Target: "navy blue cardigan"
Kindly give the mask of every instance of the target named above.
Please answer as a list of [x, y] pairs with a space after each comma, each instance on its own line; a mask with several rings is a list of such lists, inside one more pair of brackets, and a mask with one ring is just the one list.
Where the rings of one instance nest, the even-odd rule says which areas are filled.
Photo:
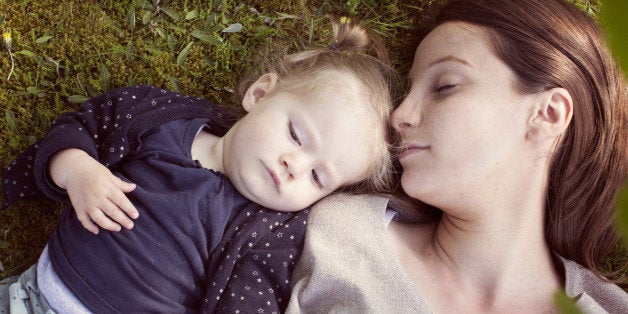
[[[55, 120], [46, 137], [30, 147], [2, 172], [3, 208], [21, 198], [40, 196], [45, 196], [54, 200], [69, 201], [65, 192], [54, 185], [47, 175], [47, 161], [55, 153], [66, 148], [80, 148], [106, 166], [114, 167], [128, 155], [138, 151], [141, 145], [141, 135], [153, 128], [169, 121], [186, 118], [205, 118], [211, 120], [208, 124], [215, 127], [211, 132], [221, 137], [238, 119], [227, 110], [208, 101], [148, 86], [133, 86], [121, 88], [84, 102], [79, 111], [64, 114]], [[207, 287], [200, 310], [207, 312], [238, 309], [248, 312], [262, 310], [269, 312], [285, 310], [290, 293], [289, 282], [293, 267], [301, 252], [308, 210], [297, 213], [282, 213], [261, 208], [255, 211], [245, 212], [234, 218], [227, 230], [219, 247], [213, 253], [207, 266]], [[133, 102], [127, 99], [134, 94]]]

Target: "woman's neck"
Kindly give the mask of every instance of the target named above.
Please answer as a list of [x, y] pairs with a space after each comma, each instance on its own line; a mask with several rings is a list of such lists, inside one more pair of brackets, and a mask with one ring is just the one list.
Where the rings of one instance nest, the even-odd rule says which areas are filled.
[[[403, 266], [434, 310], [455, 308], [452, 303], [441, 302], [437, 300], [446, 300], [447, 294], [457, 293], [460, 305], [475, 305], [478, 311], [488, 311], [512, 307], [517, 308], [516, 302], [535, 302], [539, 304], [551, 306], [551, 297], [554, 291], [560, 287], [560, 278], [553, 265], [551, 253], [544, 238], [544, 200], [540, 188], [535, 191], [526, 191], [527, 198], [518, 197], [516, 201], [506, 202], [492, 202], [481, 207], [468, 203], [464, 210], [445, 211], [442, 220], [427, 231], [425, 227], [418, 227], [421, 231], [406, 230], [401, 232], [406, 239], [412, 234], [419, 235], [419, 240], [402, 240], [407, 243], [394, 243]], [[468, 217], [455, 217], [447, 213], [452, 211], [458, 213], [473, 213]], [[434, 282], [430, 287], [419, 283]], [[399, 236], [392, 241], [400, 241]]]

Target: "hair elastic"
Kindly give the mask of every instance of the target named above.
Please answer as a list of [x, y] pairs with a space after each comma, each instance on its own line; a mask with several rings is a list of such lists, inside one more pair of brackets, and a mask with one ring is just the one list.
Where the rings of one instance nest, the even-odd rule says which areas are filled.
[[328, 45], [328, 48], [333, 50], [339, 53], [340, 51], [341, 53], [341, 49], [337, 46], [334, 44], [330, 45]]

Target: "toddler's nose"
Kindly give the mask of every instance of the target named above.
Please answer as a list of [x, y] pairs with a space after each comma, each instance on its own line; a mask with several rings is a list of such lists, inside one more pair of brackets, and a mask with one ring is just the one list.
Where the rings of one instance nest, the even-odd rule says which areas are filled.
[[281, 157], [280, 161], [282, 165], [286, 170], [289, 179], [292, 180], [299, 177], [303, 173], [308, 171], [307, 163], [304, 158], [301, 158], [297, 156], [291, 155], [286, 154]]

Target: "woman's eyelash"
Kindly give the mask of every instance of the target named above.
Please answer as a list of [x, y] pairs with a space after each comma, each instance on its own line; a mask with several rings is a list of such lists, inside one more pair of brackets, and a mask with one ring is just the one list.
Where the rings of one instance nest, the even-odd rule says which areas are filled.
[[458, 85], [454, 84], [445, 84], [436, 88], [436, 92], [443, 92], [448, 91], [456, 87]]
[[290, 121], [288, 126], [289, 128], [290, 136], [300, 147], [302, 144], [295, 131], [293, 126], [291, 122]]

